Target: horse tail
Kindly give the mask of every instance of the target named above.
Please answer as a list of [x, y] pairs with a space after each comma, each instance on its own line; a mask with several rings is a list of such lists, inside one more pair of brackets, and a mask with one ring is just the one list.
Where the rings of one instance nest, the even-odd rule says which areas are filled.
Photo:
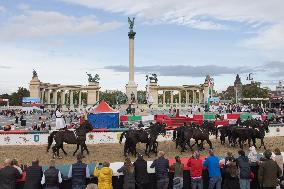
[[59, 131], [53, 131], [48, 137], [48, 141], [47, 152], [48, 152], [53, 142], [55, 134]]
[[122, 132], [122, 133], [120, 137], [119, 143], [121, 144], [122, 140], [124, 137], [127, 131], [126, 131]]

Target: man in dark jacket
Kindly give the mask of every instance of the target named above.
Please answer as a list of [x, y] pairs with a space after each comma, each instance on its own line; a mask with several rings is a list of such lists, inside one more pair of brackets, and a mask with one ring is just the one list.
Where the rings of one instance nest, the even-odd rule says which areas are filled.
[[266, 150], [264, 153], [264, 157], [265, 157], [264, 161], [260, 164], [258, 172], [258, 178], [260, 185], [263, 189], [275, 189], [278, 183], [278, 181], [277, 179], [282, 175], [281, 170], [277, 163], [271, 159], [272, 154], [270, 150]]
[[42, 168], [43, 167], [39, 166], [39, 160], [37, 159], [33, 161], [32, 160], [32, 165], [30, 166], [26, 169], [26, 181], [24, 187], [24, 189], [40, 189], [41, 187], [41, 181], [43, 173]]
[[157, 183], [157, 189], [166, 189], [168, 188], [169, 180], [168, 169], [169, 171], [169, 160], [165, 158], [164, 157], [165, 153], [163, 151], [159, 151], [158, 155], [158, 159], [154, 160], [154, 161], [150, 167], [153, 168], [155, 168]]
[[10, 159], [6, 159], [4, 162], [4, 166], [1, 170], [0, 168], [0, 189], [15, 189], [16, 187], [16, 179], [22, 178], [20, 173], [16, 168], [11, 165], [11, 161]]
[[55, 162], [54, 160], [50, 160], [50, 165], [49, 169], [46, 170], [43, 174], [42, 181], [41, 179], [41, 184], [44, 185], [45, 183], [45, 189], [59, 189], [59, 185], [62, 181], [62, 179], [61, 174], [59, 170], [55, 168]]
[[68, 177], [68, 178], [72, 178], [72, 189], [85, 189], [86, 187], [86, 178], [89, 178], [90, 176], [88, 165], [84, 163], [82, 163], [83, 155], [79, 154], [77, 156], [77, 163], [71, 165], [69, 170]]
[[136, 181], [137, 185], [137, 189], [141, 189], [146, 188], [146, 186], [149, 182], [149, 176], [147, 170], [147, 161], [144, 160], [142, 154], [138, 154], [137, 160], [134, 162], [135, 172]]
[[237, 166], [239, 167], [240, 173], [240, 181], [239, 179], [240, 184], [240, 188], [243, 189], [250, 189], [250, 169], [249, 160], [247, 156], [245, 156], [245, 152], [243, 150], [239, 150], [238, 152], [239, 156], [236, 160]]

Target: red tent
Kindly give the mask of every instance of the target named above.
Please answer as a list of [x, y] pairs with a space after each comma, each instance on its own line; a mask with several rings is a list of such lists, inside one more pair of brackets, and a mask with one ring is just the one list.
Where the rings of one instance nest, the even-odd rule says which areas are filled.
[[116, 113], [118, 112], [112, 108], [103, 100], [96, 108], [93, 113], [113, 113], [111, 112]]

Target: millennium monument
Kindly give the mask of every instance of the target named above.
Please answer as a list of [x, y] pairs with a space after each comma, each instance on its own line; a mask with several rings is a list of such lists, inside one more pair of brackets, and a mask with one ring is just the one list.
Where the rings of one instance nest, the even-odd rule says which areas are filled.
[[137, 85], [134, 80], [134, 40], [136, 32], [133, 31], [134, 24], [135, 18], [130, 19], [128, 16], [129, 29], [130, 31], [128, 32], [129, 42], [129, 80], [127, 85], [126, 83], [126, 94], [128, 98], [128, 102], [131, 103], [135, 103], [135, 102], [137, 98]]

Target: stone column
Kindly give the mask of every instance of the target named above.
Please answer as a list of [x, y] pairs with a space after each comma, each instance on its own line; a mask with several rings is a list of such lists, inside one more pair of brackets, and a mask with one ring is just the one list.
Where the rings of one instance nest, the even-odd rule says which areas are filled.
[[50, 93], [51, 93], [49, 89], [48, 88], [47, 95], [47, 104], [50, 104]]
[[57, 91], [56, 89], [53, 93], [53, 102], [56, 106], [57, 104]]
[[173, 91], [169, 91], [171, 92], [171, 101], [170, 101], [172, 105], [173, 103]]
[[188, 91], [186, 89], [185, 93], [186, 91], [186, 104], [189, 104], [189, 100]]
[[181, 91], [179, 91], [179, 105], [181, 105]]
[[166, 102], [166, 94], [165, 96], [166, 91], [163, 91], [163, 106]]
[[[98, 90], [97, 93], [97, 101], [99, 101], [100, 95]], [[136, 98], [137, 98], [137, 97], [136, 96]]]
[[193, 104], [195, 104], [196, 100], [196, 94], [195, 90], [192, 90], [193, 94]]
[[45, 89], [42, 89], [41, 92], [41, 103], [44, 104], [44, 97]]
[[199, 90], [199, 104], [203, 103], [202, 102], [202, 92], [203, 91]]
[[133, 38], [129, 38], [129, 81], [132, 82], [130, 81], [134, 82], [134, 36]]
[[131, 94], [133, 93], [135, 96], [135, 100], [137, 100], [137, 86], [134, 80], [134, 40], [136, 32], [135, 33], [132, 29], [128, 32], [129, 42], [129, 80], [127, 85], [126, 86], [126, 93], [129, 101], [131, 101]]
[[64, 89], [61, 93], [61, 105], [65, 105], [65, 91]]
[[71, 107], [75, 106], [74, 105], [73, 92], [74, 91], [70, 90], [70, 104], [69, 102], [70, 106]]
[[79, 91], [79, 97], [78, 102], [78, 106], [81, 107], [82, 103], [81, 95], [82, 91]]

